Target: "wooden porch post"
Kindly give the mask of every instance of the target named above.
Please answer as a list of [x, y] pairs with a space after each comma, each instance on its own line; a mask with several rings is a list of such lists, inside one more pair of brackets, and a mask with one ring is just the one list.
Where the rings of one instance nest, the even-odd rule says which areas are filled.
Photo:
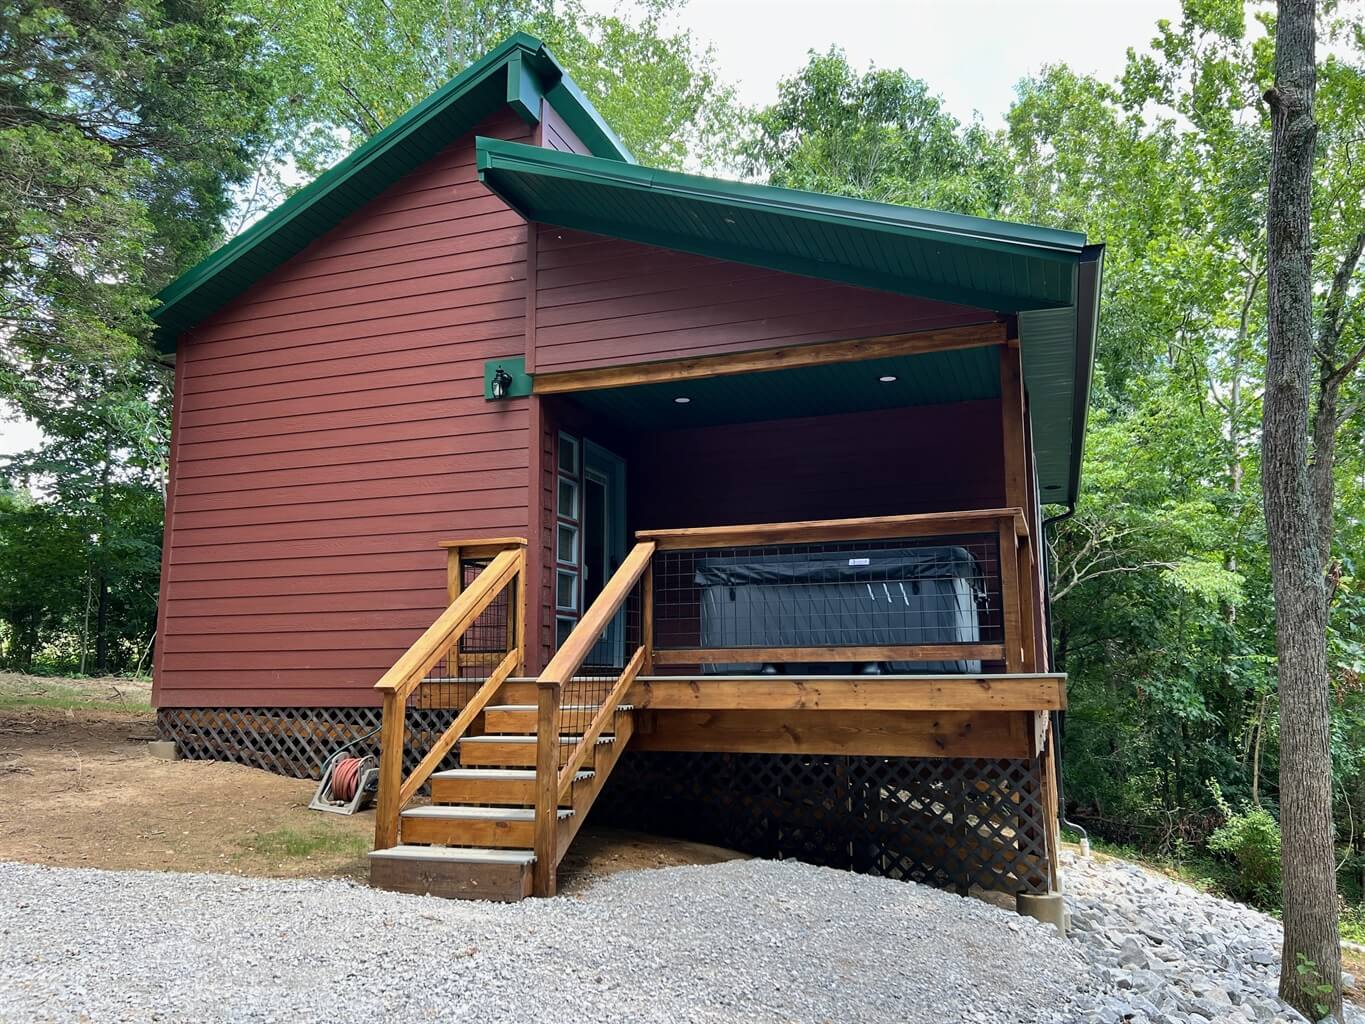
[[558, 833], [559, 748], [561, 687], [558, 682], [542, 679], [538, 683], [537, 724], [537, 749], [535, 785], [534, 842], [533, 894], [538, 897], [553, 897], [557, 890]]
[[376, 804], [375, 837], [374, 847], [377, 851], [397, 846], [400, 794], [402, 783], [403, 759], [405, 740], [405, 701], [396, 690], [385, 690], [383, 697], [383, 705], [380, 747], [380, 776]]
[[[1041, 591], [1035, 586], [1039, 576], [1033, 570], [1035, 554], [1040, 561], [1043, 556], [1041, 529], [1035, 524], [1024, 544], [1005, 549], [1006, 531], [1002, 525], [1000, 536], [1001, 576], [1004, 595], [1008, 672], [1037, 672], [1039, 659], [1034, 622], [1039, 610]], [[1024, 509], [1027, 518], [1031, 513], [1029, 478], [1031, 474], [1026, 439], [1026, 404], [1018, 339], [1012, 338], [1002, 347], [1000, 368], [1005, 506]], [[1057, 890], [1057, 858], [1060, 840], [1054, 743], [1048, 711], [1034, 711], [1035, 718], [1045, 716], [1037, 725], [1044, 738], [1040, 752], [1045, 841], [1048, 858], [1049, 889]], [[1010, 589], [1015, 594], [1011, 609]], [[1009, 633], [1011, 622], [1016, 632]]]

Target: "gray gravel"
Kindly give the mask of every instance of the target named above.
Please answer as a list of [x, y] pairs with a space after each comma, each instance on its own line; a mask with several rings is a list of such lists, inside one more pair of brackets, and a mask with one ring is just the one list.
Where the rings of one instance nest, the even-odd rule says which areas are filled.
[[505, 906], [396, 895], [337, 881], [278, 881], [219, 876], [61, 869], [0, 863], [0, 1021], [270, 1021], [691, 1022], [1049, 1022], [1075, 1019], [1073, 999], [1093, 1005], [1096, 983], [1077, 946], [1062, 942], [1046, 927], [985, 904], [923, 887], [787, 862], [753, 860], [619, 874], [603, 879], [581, 895]]

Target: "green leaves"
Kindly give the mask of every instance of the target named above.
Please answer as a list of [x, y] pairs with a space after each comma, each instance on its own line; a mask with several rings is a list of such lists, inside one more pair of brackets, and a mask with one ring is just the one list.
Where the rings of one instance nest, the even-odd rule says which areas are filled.
[[242, 0], [243, 6], [268, 43], [269, 68], [276, 84], [277, 160], [296, 166], [306, 178], [315, 175], [392, 121], [517, 30], [527, 31], [543, 39], [641, 162], [675, 168], [690, 157], [701, 162], [724, 151], [726, 135], [734, 121], [730, 91], [719, 82], [712, 56], [686, 32], [664, 27], [679, 5], [678, 0], [654, 0], [625, 5], [609, 15], [591, 11], [576, 0], [484, 0], [437, 3], [401, 0]]
[[16, 409], [43, 428], [43, 444], [4, 463], [0, 514], [0, 625], [6, 662], [22, 668], [55, 656], [69, 669], [84, 664], [83, 652], [105, 646], [91, 634], [90, 605], [103, 603], [111, 626], [112, 666], [145, 647], [155, 622], [168, 390], [164, 371], [146, 352], [154, 290], [217, 243], [235, 186], [246, 179], [268, 132], [269, 81], [262, 72], [257, 30], [227, 0], [22, 0], [0, 9], [0, 396], [6, 415]]
[[851, 68], [841, 50], [833, 49], [823, 54], [811, 53], [804, 69], [780, 83], [778, 103], [756, 114], [752, 135], [739, 147], [742, 164], [749, 173], [764, 176], [775, 185], [924, 207], [987, 215], [999, 210], [1009, 172], [987, 132], [978, 124], [963, 130], [925, 83], [900, 70], [871, 69], [862, 74]]

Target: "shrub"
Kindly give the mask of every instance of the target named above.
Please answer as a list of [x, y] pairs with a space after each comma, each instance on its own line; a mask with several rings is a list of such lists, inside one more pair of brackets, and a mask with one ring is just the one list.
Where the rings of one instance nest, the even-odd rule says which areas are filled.
[[1237, 814], [1223, 801], [1220, 793], [1214, 793], [1224, 813], [1225, 823], [1213, 831], [1208, 841], [1208, 848], [1215, 855], [1229, 860], [1236, 869], [1233, 896], [1264, 908], [1279, 907], [1281, 895], [1281, 831], [1277, 821], [1265, 808], [1249, 807]]

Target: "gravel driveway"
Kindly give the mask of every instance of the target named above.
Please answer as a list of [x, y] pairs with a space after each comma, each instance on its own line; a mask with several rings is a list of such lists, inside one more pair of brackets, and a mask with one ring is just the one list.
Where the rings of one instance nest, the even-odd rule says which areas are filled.
[[748, 861], [617, 874], [580, 895], [504, 906], [395, 895], [336, 881], [284, 881], [205, 875], [94, 871], [0, 864], [0, 1021], [289, 1021], [670, 1022], [1048, 1022], [1073, 1018], [1072, 998], [1094, 998], [1092, 976], [1078, 952], [1045, 927], [982, 903], [919, 886], [787, 862]]

